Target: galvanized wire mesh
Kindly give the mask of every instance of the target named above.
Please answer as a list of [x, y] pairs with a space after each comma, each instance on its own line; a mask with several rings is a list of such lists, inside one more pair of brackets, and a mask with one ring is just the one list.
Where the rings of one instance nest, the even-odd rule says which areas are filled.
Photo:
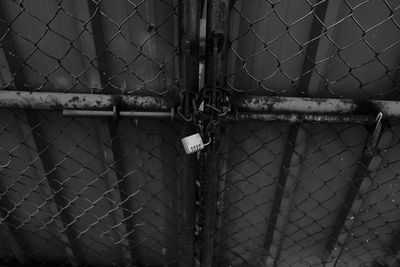
[[[227, 60], [216, 65], [212, 85], [208, 77], [200, 77], [205, 88], [198, 92], [182, 87], [179, 80], [196, 81], [199, 73], [187, 73], [178, 66], [178, 10], [176, 1], [135, 0], [99, 1], [9, 0], [0, 2], [0, 89], [37, 91], [175, 96], [187, 91], [189, 97], [175, 100], [177, 105], [189, 104], [193, 124], [211, 123], [204, 135], [214, 138], [222, 131], [218, 158], [214, 161], [212, 149], [193, 157], [198, 168], [183, 165], [192, 162], [184, 157], [179, 138], [183, 137], [181, 125], [175, 122], [124, 120], [116, 122], [98, 119], [65, 119], [56, 111], [1, 110], [0, 115], [0, 238], [0, 264], [9, 265], [16, 263], [48, 265], [161, 266], [186, 266], [183, 259], [193, 263], [188, 266], [205, 266], [202, 256], [206, 250], [213, 253], [212, 266], [397, 266], [400, 247], [398, 156], [399, 124], [393, 121], [385, 128], [371, 157], [366, 146], [373, 130], [357, 125], [301, 124], [255, 122], [231, 122], [226, 127], [225, 115], [233, 117], [230, 99], [241, 94], [326, 97], [343, 97], [355, 99], [398, 99], [398, 58], [400, 51], [399, 2], [390, 0], [324, 0], [230, 1], [228, 36], [218, 31], [212, 51], [228, 54], [211, 58], [203, 44], [199, 52], [209, 60]], [[191, 199], [196, 211], [192, 226], [183, 210], [187, 194], [180, 181], [193, 178], [197, 193]], [[196, 43], [183, 43], [188, 58], [185, 67], [194, 69], [190, 57]], [[183, 240], [194, 239], [194, 259], [188, 258]], [[209, 179], [211, 165], [218, 168], [219, 181]], [[218, 197], [204, 189], [211, 185], [218, 188]], [[219, 101], [210, 101], [214, 88]], [[203, 99], [206, 114], [199, 111]], [[225, 68], [224, 79], [216, 72]], [[347, 195], [353, 190], [356, 194], [349, 200]], [[185, 132], [190, 128], [186, 121]]]
[[[371, 266], [397, 266], [399, 231], [399, 183], [397, 166], [398, 156], [396, 152], [399, 136], [397, 123], [392, 124], [383, 134], [371, 164], [364, 167], [368, 170], [363, 177], [365, 185], [360, 187], [359, 197], [355, 199], [358, 208], [349, 213], [341, 230], [337, 246], [330, 251], [328, 247], [334, 227], [338, 224], [339, 211], [346, 205], [346, 195], [360, 165], [365, 139], [369, 136], [364, 127], [352, 125], [325, 125], [305, 124], [299, 127], [295, 135], [291, 135], [294, 126], [278, 123], [244, 122], [228, 126], [221, 147], [220, 189], [218, 207], [217, 237], [215, 252], [215, 261], [217, 266], [325, 266]], [[293, 154], [286, 158], [285, 146], [293, 147]], [[276, 199], [280, 189], [282, 194]], [[286, 182], [282, 184], [282, 175]]]
[[229, 39], [229, 61], [226, 76], [228, 86], [233, 92], [269, 95], [308, 95], [322, 97], [370, 98], [387, 98], [398, 97], [398, 75], [400, 26], [399, 21], [399, 5], [398, 1], [378, 0], [353, 1], [343, 0], [338, 1], [310, 0], [291, 1], [285, 0], [269, 1], [257, 0], [252, 2], [235, 0], [230, 12]]
[[2, 237], [1, 252], [2, 264], [11, 264], [13, 259], [28, 263], [35, 262], [71, 265], [76, 264], [112, 266], [173, 266], [178, 264], [180, 227], [179, 203], [180, 193], [178, 186], [180, 171], [180, 152], [177, 144], [178, 128], [172, 123], [120, 121], [118, 125], [108, 125], [105, 121], [65, 119], [60, 118], [60, 114], [54, 112], [37, 114], [37, 122], [32, 121], [32, 117], [23, 111], [1, 111], [0, 137], [1, 179], [0, 187], [1, 203], [1, 230]]
[[152, 94], [159, 95], [174, 94], [174, 90], [177, 86], [177, 8], [174, 1], [156, 1], [152, 0], [140, 1], [57, 1], [49, 0], [33, 1], [29, 0], [19, 1], [10, 0], [1, 2], [0, 23], [0, 41], [2, 45], [0, 52], [0, 67], [2, 75], [2, 87], [9, 89], [25, 87], [33, 91], [94, 92], [98, 93], [111, 92], [129, 94]]

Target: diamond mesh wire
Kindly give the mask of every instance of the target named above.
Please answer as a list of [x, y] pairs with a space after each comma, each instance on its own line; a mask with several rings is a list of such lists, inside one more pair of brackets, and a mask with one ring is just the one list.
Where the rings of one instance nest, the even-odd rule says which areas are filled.
[[[183, 154], [179, 144], [180, 124], [170, 122], [122, 120], [117, 124], [101, 119], [66, 119], [56, 112], [0, 110], [0, 238], [0, 264], [11, 265], [19, 263], [70, 266], [178, 266], [181, 262], [181, 208], [183, 200], [179, 180], [183, 178]], [[369, 133], [363, 126], [349, 125], [266, 123], [245, 121], [228, 125], [222, 137], [219, 161], [219, 188], [214, 255], [214, 266], [366, 266], [396, 266], [400, 249], [398, 155], [399, 123], [394, 121], [385, 129], [371, 163], [364, 166], [361, 160]], [[298, 0], [238, 1], [231, 1], [225, 81], [233, 97], [241, 94], [326, 97], [361, 99], [398, 99], [399, 3], [393, 0]], [[90, 0], [86, 1], [48, 0], [9, 0], [0, 2], [0, 88], [4, 90], [128, 94], [175, 96], [178, 90], [178, 18], [176, 1], [136, 0]], [[361, 203], [345, 220], [332, 251], [328, 248], [341, 211], [346, 204], [346, 195], [359, 168], [367, 170], [360, 191], [354, 202]], [[193, 230], [197, 266], [202, 247], [203, 213], [202, 178], [197, 181], [196, 209], [198, 213]]]
[[[177, 264], [179, 228], [179, 194], [177, 182], [180, 174], [180, 153], [177, 149], [177, 128], [172, 123], [122, 121], [117, 125], [118, 135], [105, 136], [109, 130], [106, 121], [66, 119], [61, 118], [59, 113], [49, 112], [38, 114], [40, 124], [34, 125], [30, 124], [24, 111], [1, 111], [1, 188], [1, 216], [2, 233], [12, 235], [27, 262], [33, 261], [67, 263], [66, 255], [83, 264], [109, 266], [113, 265], [136, 264], [140, 266], [160, 266]], [[7, 263], [16, 256], [9, 248], [2, 250], [3, 262]]]
[[270, 95], [304, 95], [322, 97], [369, 98], [385, 98], [398, 97], [398, 64], [400, 31], [399, 24], [399, 3], [395, 1], [379, 0], [341, 1], [307, 0], [293, 1], [283, 0], [269, 1], [257, 0], [249, 4], [245, 1], [235, 1], [230, 13], [231, 21], [229, 28], [229, 63], [226, 75], [228, 87], [234, 92]]
[[[339, 212], [346, 203], [346, 194], [359, 166], [363, 153], [364, 142], [368, 135], [364, 127], [351, 125], [304, 124], [300, 127], [293, 144], [289, 133], [292, 126], [282, 123], [241, 122], [227, 126], [221, 147], [220, 191], [218, 205], [217, 241], [215, 251], [215, 263], [220, 266], [258, 266], [262, 265], [291, 266], [351, 266], [368, 266], [373, 263], [377, 266], [396, 266], [396, 253], [398, 253], [399, 228], [399, 184], [397, 167], [398, 123], [393, 123], [383, 134], [372, 162], [378, 162], [375, 169], [367, 166], [370, 170], [363, 179], [369, 181], [367, 188], [359, 192], [360, 208], [348, 217], [340, 233], [348, 233], [347, 239], [335, 250], [341, 250], [339, 255], [329, 253], [327, 247], [334, 228], [338, 221]], [[287, 169], [282, 169], [287, 141], [294, 146]], [[279, 189], [283, 191], [280, 202], [275, 203], [276, 193]], [[269, 235], [269, 228], [274, 216], [279, 218], [272, 223], [273, 234]], [[282, 171], [287, 183], [282, 185], [279, 179]], [[273, 209], [278, 204], [278, 214], [273, 216]]]
[[177, 84], [177, 8], [173, 1], [156, 1], [152, 0], [140, 1], [59, 1], [47, 0], [33, 1], [29, 0], [19, 1], [9, 1], [1, 2], [0, 31], [0, 40], [2, 44], [1, 57], [8, 60], [9, 67], [5, 60], [1, 61], [0, 69], [6, 73], [11, 67], [11, 74], [4, 76], [2, 84], [5, 89], [12, 89], [16, 86], [38, 91], [91, 92], [109, 92], [129, 94], [149, 94], [162, 95], [173, 94]]

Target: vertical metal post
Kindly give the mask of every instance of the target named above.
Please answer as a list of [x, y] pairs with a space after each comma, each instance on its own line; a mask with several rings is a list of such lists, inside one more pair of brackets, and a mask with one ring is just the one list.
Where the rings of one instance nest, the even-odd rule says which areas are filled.
[[[217, 221], [217, 209], [219, 180], [219, 165], [218, 150], [220, 134], [220, 125], [215, 125], [211, 135], [212, 141], [210, 147], [204, 154], [203, 188], [204, 204], [204, 222], [202, 235], [201, 262], [200, 266], [205, 267], [211, 267], [213, 264], [214, 251]], [[216, 88], [218, 81], [221, 86], [223, 82], [221, 78], [225, 67], [223, 60], [224, 55], [223, 50], [225, 44], [226, 38], [228, 16], [229, 0], [207, 0], [207, 7], [206, 42], [205, 81], [205, 88], [212, 88], [211, 105], [217, 105], [217, 93]]]
[[198, 94], [199, 72], [199, 37], [200, 25], [201, 5], [201, 1], [193, 0], [179, 0], [179, 42], [179, 50], [180, 54], [179, 61], [179, 73], [181, 82], [180, 86], [180, 90], [184, 90], [185, 93], [184, 98], [184, 113], [190, 112], [191, 98], [192, 93]]
[[[191, 112], [191, 105], [193, 95], [198, 93], [199, 81], [199, 38], [201, 5], [201, 1], [195, 0], [178, 0], [179, 28], [179, 51], [180, 53], [179, 62], [180, 90], [184, 90], [184, 103], [181, 102], [184, 115], [188, 117]], [[186, 267], [195, 266], [195, 241], [194, 237], [195, 229], [195, 212], [196, 190], [196, 180], [199, 175], [199, 166], [195, 154], [185, 155], [183, 159], [182, 172], [183, 177], [179, 180], [180, 209], [181, 219], [180, 223], [179, 254], [179, 266]], [[182, 127], [182, 137], [193, 134], [196, 130], [193, 124], [187, 122]], [[178, 92], [178, 98], [181, 93]]]
[[[207, 12], [206, 35], [206, 45], [205, 78], [205, 86], [212, 86], [216, 79], [219, 75], [223, 74], [224, 68], [226, 68], [226, 61], [224, 61], [224, 56], [226, 56], [226, 53], [222, 53], [223, 46], [226, 42], [227, 37], [226, 35], [228, 26], [229, 8], [229, 0], [207, 0]], [[219, 44], [215, 44], [216, 40], [221, 42]], [[216, 52], [214, 48], [218, 49]], [[219, 36], [219, 39], [215, 38]]]
[[203, 185], [202, 184], [204, 195], [204, 222], [202, 239], [201, 266], [207, 267], [211, 267], [213, 264], [215, 234], [215, 232], [217, 221], [217, 201], [219, 185], [218, 179], [219, 169], [219, 161], [217, 153], [217, 140], [215, 140], [213, 144], [207, 152], [205, 152], [204, 170]]

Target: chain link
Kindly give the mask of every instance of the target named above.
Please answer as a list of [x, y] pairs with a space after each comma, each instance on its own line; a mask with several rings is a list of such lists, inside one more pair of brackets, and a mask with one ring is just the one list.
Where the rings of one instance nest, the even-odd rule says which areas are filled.
[[[251, 0], [230, 1], [229, 33], [221, 32], [212, 33], [212, 74], [199, 92], [179, 87], [177, 112], [186, 125], [191, 123], [206, 141], [221, 133], [221, 142], [210, 160], [215, 166], [209, 180], [197, 172], [196, 215], [194, 228], [196, 254], [201, 254], [205, 211], [207, 181], [213, 182], [210, 187], [218, 191], [217, 207], [217, 218], [213, 258], [215, 266], [318, 266], [326, 263], [335, 266], [395, 266], [399, 264], [400, 224], [400, 123], [389, 119], [385, 128], [379, 123], [369, 132], [360, 125], [306, 124], [299, 125], [245, 121], [231, 123], [226, 127], [221, 127], [225, 117], [236, 111], [230, 100], [242, 93], [273, 96], [344, 97], [358, 99], [398, 99], [400, 27], [398, 2], [386, 0]], [[49, 266], [103, 265], [114, 266], [177, 266], [181, 263], [180, 252], [182, 190], [181, 186], [183, 154], [178, 137], [182, 134], [180, 122], [124, 120], [115, 116], [118, 124], [97, 120], [64, 118], [56, 111], [0, 110], [0, 240], [0, 265], [22, 264]], [[157, 0], [5, 0], [0, 2], [0, 85], [3, 90], [129, 94], [174, 97], [181, 82], [178, 73], [177, 1]], [[349, 211], [337, 238], [331, 238], [344, 205]], [[208, 170], [204, 160], [210, 150], [197, 156], [201, 170]], [[357, 192], [352, 203], [345, 203], [348, 191]], [[121, 108], [115, 96], [114, 115]], [[187, 43], [183, 52], [190, 52], [191, 43]], [[371, 149], [363, 149], [368, 139]]]

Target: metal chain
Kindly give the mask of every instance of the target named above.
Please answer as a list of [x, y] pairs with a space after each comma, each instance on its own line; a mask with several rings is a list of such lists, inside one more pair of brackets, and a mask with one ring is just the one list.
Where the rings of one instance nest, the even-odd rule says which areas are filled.
[[[230, 95], [229, 90], [225, 87], [223, 85], [222, 73], [218, 73], [218, 56], [223, 50], [223, 46], [224, 36], [221, 34], [214, 34], [214, 44], [213, 48], [214, 52], [213, 64], [214, 68], [214, 76], [211, 83], [200, 90], [199, 94], [185, 88], [180, 91], [180, 103], [177, 108], [177, 112], [184, 121], [193, 123], [198, 131], [202, 138], [206, 138], [210, 139], [212, 134], [221, 122], [221, 118], [227, 115], [231, 110]], [[188, 106], [187, 110], [183, 109], [186, 105]], [[186, 104], [187, 101], [189, 105]]]

